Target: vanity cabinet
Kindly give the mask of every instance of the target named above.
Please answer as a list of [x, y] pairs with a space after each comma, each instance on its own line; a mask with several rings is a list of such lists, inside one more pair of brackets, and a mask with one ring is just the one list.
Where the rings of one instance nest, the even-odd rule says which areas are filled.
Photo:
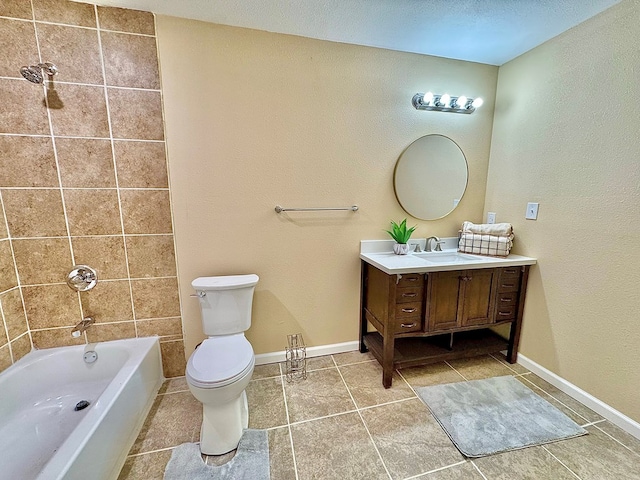
[[[360, 340], [360, 351], [369, 350], [383, 366], [383, 384], [387, 389], [391, 386], [394, 369], [507, 350], [507, 360], [515, 364], [529, 266], [468, 269], [422, 273], [388, 274], [362, 260]], [[490, 329], [499, 325], [510, 325], [510, 335], [507, 341]], [[369, 323], [377, 331], [367, 331]]]

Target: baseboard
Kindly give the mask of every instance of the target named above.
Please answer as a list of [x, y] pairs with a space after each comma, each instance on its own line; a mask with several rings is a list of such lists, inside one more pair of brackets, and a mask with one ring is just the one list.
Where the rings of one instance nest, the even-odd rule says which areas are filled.
[[[359, 348], [359, 341], [351, 341], [342, 343], [319, 346], [311, 347], [306, 347], [306, 354], [309, 358], [314, 357], [348, 352], [358, 350]], [[261, 365], [265, 364], [282, 362], [286, 360], [286, 351], [280, 351], [276, 352], [273, 352], [255, 355], [256, 361], [256, 365]]]
[[528, 358], [522, 354], [518, 354], [518, 363], [556, 387], [560, 390], [583, 404], [614, 424], [640, 440], [640, 424], [617, 410], [559, 376]]

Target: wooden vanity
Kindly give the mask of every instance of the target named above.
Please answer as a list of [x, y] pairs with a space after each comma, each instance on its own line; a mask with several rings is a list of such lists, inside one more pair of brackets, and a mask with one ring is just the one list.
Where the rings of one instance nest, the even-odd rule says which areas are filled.
[[[516, 363], [529, 268], [536, 259], [512, 255], [503, 259], [490, 259], [479, 257], [477, 262], [424, 265], [417, 257], [412, 264], [411, 258], [399, 259], [392, 255], [376, 254], [361, 254], [360, 352], [370, 351], [383, 367], [383, 384], [385, 388], [391, 387], [393, 371], [397, 369], [506, 350], [509, 363]], [[510, 333], [508, 341], [496, 333], [490, 327], [510, 325]], [[378, 331], [368, 331], [368, 322]]]

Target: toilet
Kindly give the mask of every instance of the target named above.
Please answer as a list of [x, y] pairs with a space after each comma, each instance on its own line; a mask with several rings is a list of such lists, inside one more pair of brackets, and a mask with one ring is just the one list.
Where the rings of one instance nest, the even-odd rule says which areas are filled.
[[197, 347], [188, 360], [186, 370], [186, 379], [189, 389], [196, 399], [203, 404], [203, 417], [200, 439], [200, 448], [202, 453], [208, 455], [220, 455], [236, 449], [244, 429], [248, 427], [248, 405], [245, 390], [253, 374], [255, 358], [252, 346], [243, 334], [251, 325], [251, 315], [254, 289], [259, 280], [257, 274], [243, 275], [202, 277], [194, 279], [191, 286], [196, 290], [201, 310], [203, 331], [208, 338]]

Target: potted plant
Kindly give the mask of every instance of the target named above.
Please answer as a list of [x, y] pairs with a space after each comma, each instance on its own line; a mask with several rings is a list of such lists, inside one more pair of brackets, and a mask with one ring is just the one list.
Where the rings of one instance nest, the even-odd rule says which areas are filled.
[[396, 242], [393, 249], [395, 254], [401, 255], [405, 255], [409, 253], [409, 246], [407, 243], [416, 227], [407, 228], [406, 222], [406, 218], [399, 224], [394, 221], [391, 221], [391, 230], [385, 230]]

